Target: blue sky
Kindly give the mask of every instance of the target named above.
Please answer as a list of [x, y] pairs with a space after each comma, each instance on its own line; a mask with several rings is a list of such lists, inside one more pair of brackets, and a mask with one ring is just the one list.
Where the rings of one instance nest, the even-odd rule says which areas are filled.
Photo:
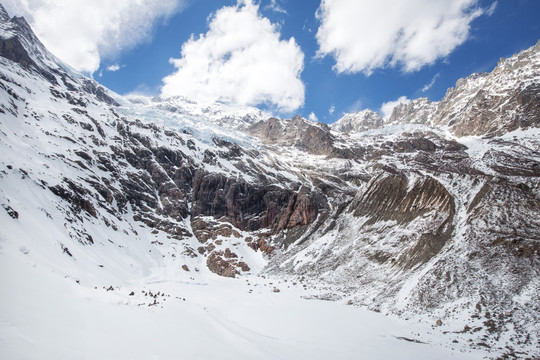
[[[540, 0], [339, 0], [329, 1], [261, 0], [253, 4], [249, 1], [184, 0], [148, 1], [138, 10], [131, 0], [119, 0], [117, 8], [100, 8], [94, 15], [101, 18], [84, 26], [76, 15], [93, 13], [92, 1], [72, 0], [80, 3], [77, 8], [60, 7], [60, 1], [51, 6], [51, 0], [8, 0], [5, 8], [13, 14], [25, 15], [45, 44], [58, 56], [69, 64], [92, 75], [96, 80], [120, 94], [139, 93], [148, 95], [175, 94], [246, 105], [255, 105], [286, 117], [298, 114], [328, 123], [334, 122], [345, 113], [369, 108], [378, 111], [385, 102], [423, 97], [436, 101], [460, 78], [475, 72], [491, 71], [501, 57], [507, 57], [533, 45], [540, 39]], [[56, 19], [64, 14], [71, 22], [45, 20], [54, 11]], [[198, 66], [208, 60], [212, 75], [201, 74], [207, 68]], [[229, 48], [216, 55], [214, 49], [222, 45]], [[218, 81], [207, 76], [224, 77]], [[81, 55], [74, 58], [80, 46]], [[247, 46], [236, 45], [244, 40]]]

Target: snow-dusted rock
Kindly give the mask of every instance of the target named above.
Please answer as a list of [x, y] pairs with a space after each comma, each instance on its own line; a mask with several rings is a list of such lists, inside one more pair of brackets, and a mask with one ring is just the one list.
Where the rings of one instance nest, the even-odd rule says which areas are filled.
[[382, 127], [384, 123], [384, 120], [381, 115], [369, 109], [366, 109], [358, 112], [346, 114], [336, 122], [330, 125], [331, 129], [338, 132], [345, 133], [360, 132], [368, 130], [375, 129]]

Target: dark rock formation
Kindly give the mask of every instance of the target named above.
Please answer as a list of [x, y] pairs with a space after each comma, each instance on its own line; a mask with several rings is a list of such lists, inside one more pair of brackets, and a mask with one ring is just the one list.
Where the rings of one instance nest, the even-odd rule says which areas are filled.
[[34, 62], [30, 57], [18, 38], [14, 37], [7, 39], [0, 39], [0, 56], [4, 57], [15, 62], [20, 64], [24, 68], [28, 69], [32, 66], [36, 66]]
[[11, 206], [4, 204], [2, 204], [2, 206], [6, 212], [7, 212], [10, 217], [14, 219], [18, 219], [19, 215], [17, 211], [12, 208]]
[[245, 181], [240, 178], [228, 178], [220, 174], [210, 174], [199, 170], [195, 172], [192, 197], [193, 201], [191, 212], [194, 218], [200, 215], [218, 218], [225, 218], [238, 229], [253, 231], [265, 228], [271, 229], [272, 233], [302, 225], [306, 225], [314, 221], [317, 217], [320, 204], [316, 201], [314, 192], [304, 187], [297, 191], [285, 189], [275, 185], [256, 185]]

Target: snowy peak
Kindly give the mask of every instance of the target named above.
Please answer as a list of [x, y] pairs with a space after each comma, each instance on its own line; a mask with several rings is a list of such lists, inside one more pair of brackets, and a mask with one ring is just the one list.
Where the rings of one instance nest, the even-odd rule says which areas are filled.
[[450, 88], [440, 102], [432, 102], [424, 98], [414, 100], [407, 104], [401, 104], [395, 108], [389, 120], [390, 123], [409, 123], [424, 124], [435, 127], [446, 128], [456, 136], [479, 135], [486, 135], [490, 136], [501, 135], [519, 128], [525, 129], [540, 126], [540, 68], [540, 40], [536, 45], [507, 59], [502, 59], [491, 73], [479, 73], [457, 80], [455, 88]]
[[2, 44], [0, 48], [0, 55], [19, 64], [24, 68], [33, 68], [52, 81], [55, 77], [49, 72], [58, 66], [56, 58], [52, 56], [35, 35], [29, 25], [23, 17], [14, 17], [10, 19], [8, 14], [3, 7], [0, 9], [2, 20], [0, 27], [0, 40]]
[[248, 133], [258, 138], [264, 143], [268, 145], [276, 145], [280, 147], [293, 147], [312, 154], [332, 156], [335, 152], [334, 144], [335, 140], [335, 136], [331, 134], [330, 129], [326, 124], [312, 122], [300, 116], [296, 116], [289, 120], [284, 120], [275, 118], [271, 118], [266, 121], [261, 121], [253, 125], [247, 129]]
[[487, 74], [474, 74], [464, 79], [458, 80], [455, 88], [449, 90], [443, 99], [438, 105], [437, 110], [433, 117], [433, 126], [448, 126], [453, 133], [458, 136], [475, 135], [501, 135], [519, 128], [525, 129], [540, 126], [540, 44], [538, 44], [507, 59], [502, 59], [492, 72]]
[[540, 65], [540, 40], [538, 40], [536, 44], [528, 49], [522, 51], [507, 59], [501, 58], [497, 66], [493, 71], [494, 76], [507, 71], [507, 79], [518, 79], [519, 75], [531, 75], [530, 81], [536, 81], [540, 75], [535, 71]]
[[384, 125], [384, 120], [380, 114], [369, 109], [367, 109], [354, 113], [350, 113], [346, 114], [340, 119], [331, 125], [330, 126], [332, 130], [343, 133], [347, 133], [360, 132], [368, 130], [375, 129], [380, 127]]
[[401, 123], [424, 124], [430, 124], [431, 118], [437, 106], [437, 103], [432, 102], [425, 98], [418, 98], [407, 103], [403, 103], [396, 106], [393, 110], [391, 115], [388, 120], [388, 123], [392, 124]]
[[227, 129], [243, 130], [259, 121], [268, 119], [272, 115], [257, 108], [249, 107], [232, 106], [220, 103], [204, 104], [197, 103], [196, 101], [180, 96], [167, 97], [157, 96], [152, 98], [148, 98], [137, 96], [128, 96], [128, 101], [141, 105], [149, 109], [153, 109], [162, 110], [180, 116], [188, 116], [197, 119], [197, 121], [205, 121]]
[[118, 105], [109, 91], [93, 80], [85, 77], [71, 69], [48, 51], [34, 33], [29, 25], [23, 17], [14, 17], [10, 19], [6, 11], [2, 8], [2, 20], [0, 24], [0, 57], [6, 59], [21, 68], [15, 72], [21, 75], [26, 71], [30, 71], [46, 79], [51, 84], [50, 93], [57, 98], [70, 98], [73, 104], [82, 104], [81, 93], [90, 94], [96, 100], [111, 105]]

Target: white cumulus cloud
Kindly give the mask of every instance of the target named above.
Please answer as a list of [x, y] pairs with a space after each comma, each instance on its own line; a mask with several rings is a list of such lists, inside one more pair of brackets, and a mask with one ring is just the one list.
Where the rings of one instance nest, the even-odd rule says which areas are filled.
[[352, 73], [363, 72], [368, 75], [378, 68], [391, 67], [398, 67], [407, 72], [415, 71], [448, 55], [469, 37], [470, 23], [480, 15], [493, 13], [494, 4], [488, 10], [477, 6], [478, 0], [323, 0], [316, 14], [321, 24], [316, 35], [319, 46], [317, 57], [332, 55], [336, 62], [334, 68], [337, 73]]
[[308, 121], [309, 120], [313, 122], [318, 122], [318, 118], [314, 112], [311, 112], [308, 117]]
[[380, 112], [384, 119], [388, 119], [391, 115], [394, 108], [399, 105], [402, 104], [407, 104], [411, 102], [412, 101], [405, 96], [400, 96], [397, 100], [393, 101], [389, 101], [384, 103], [381, 105]]
[[181, 58], [170, 60], [177, 70], [163, 79], [162, 95], [167, 96], [182, 95], [201, 102], [221, 102], [234, 105], [247, 105], [254, 106], [263, 104], [275, 106], [278, 111], [289, 113], [301, 107], [304, 102], [305, 88], [300, 76], [303, 69], [304, 54], [294, 39], [281, 40], [278, 26], [259, 14], [259, 6], [249, 0], [239, 1], [238, 6], [229, 6], [221, 8], [210, 18], [207, 32], [198, 36], [193, 36], [181, 46]]
[[149, 39], [153, 25], [159, 19], [167, 18], [182, 8], [185, 0], [35, 0], [2, 0], [3, 4], [11, 15], [24, 16], [43, 43], [53, 54], [76, 69], [85, 72], [92, 73], [99, 68], [102, 57], [111, 58], [117, 55], [121, 52]]

